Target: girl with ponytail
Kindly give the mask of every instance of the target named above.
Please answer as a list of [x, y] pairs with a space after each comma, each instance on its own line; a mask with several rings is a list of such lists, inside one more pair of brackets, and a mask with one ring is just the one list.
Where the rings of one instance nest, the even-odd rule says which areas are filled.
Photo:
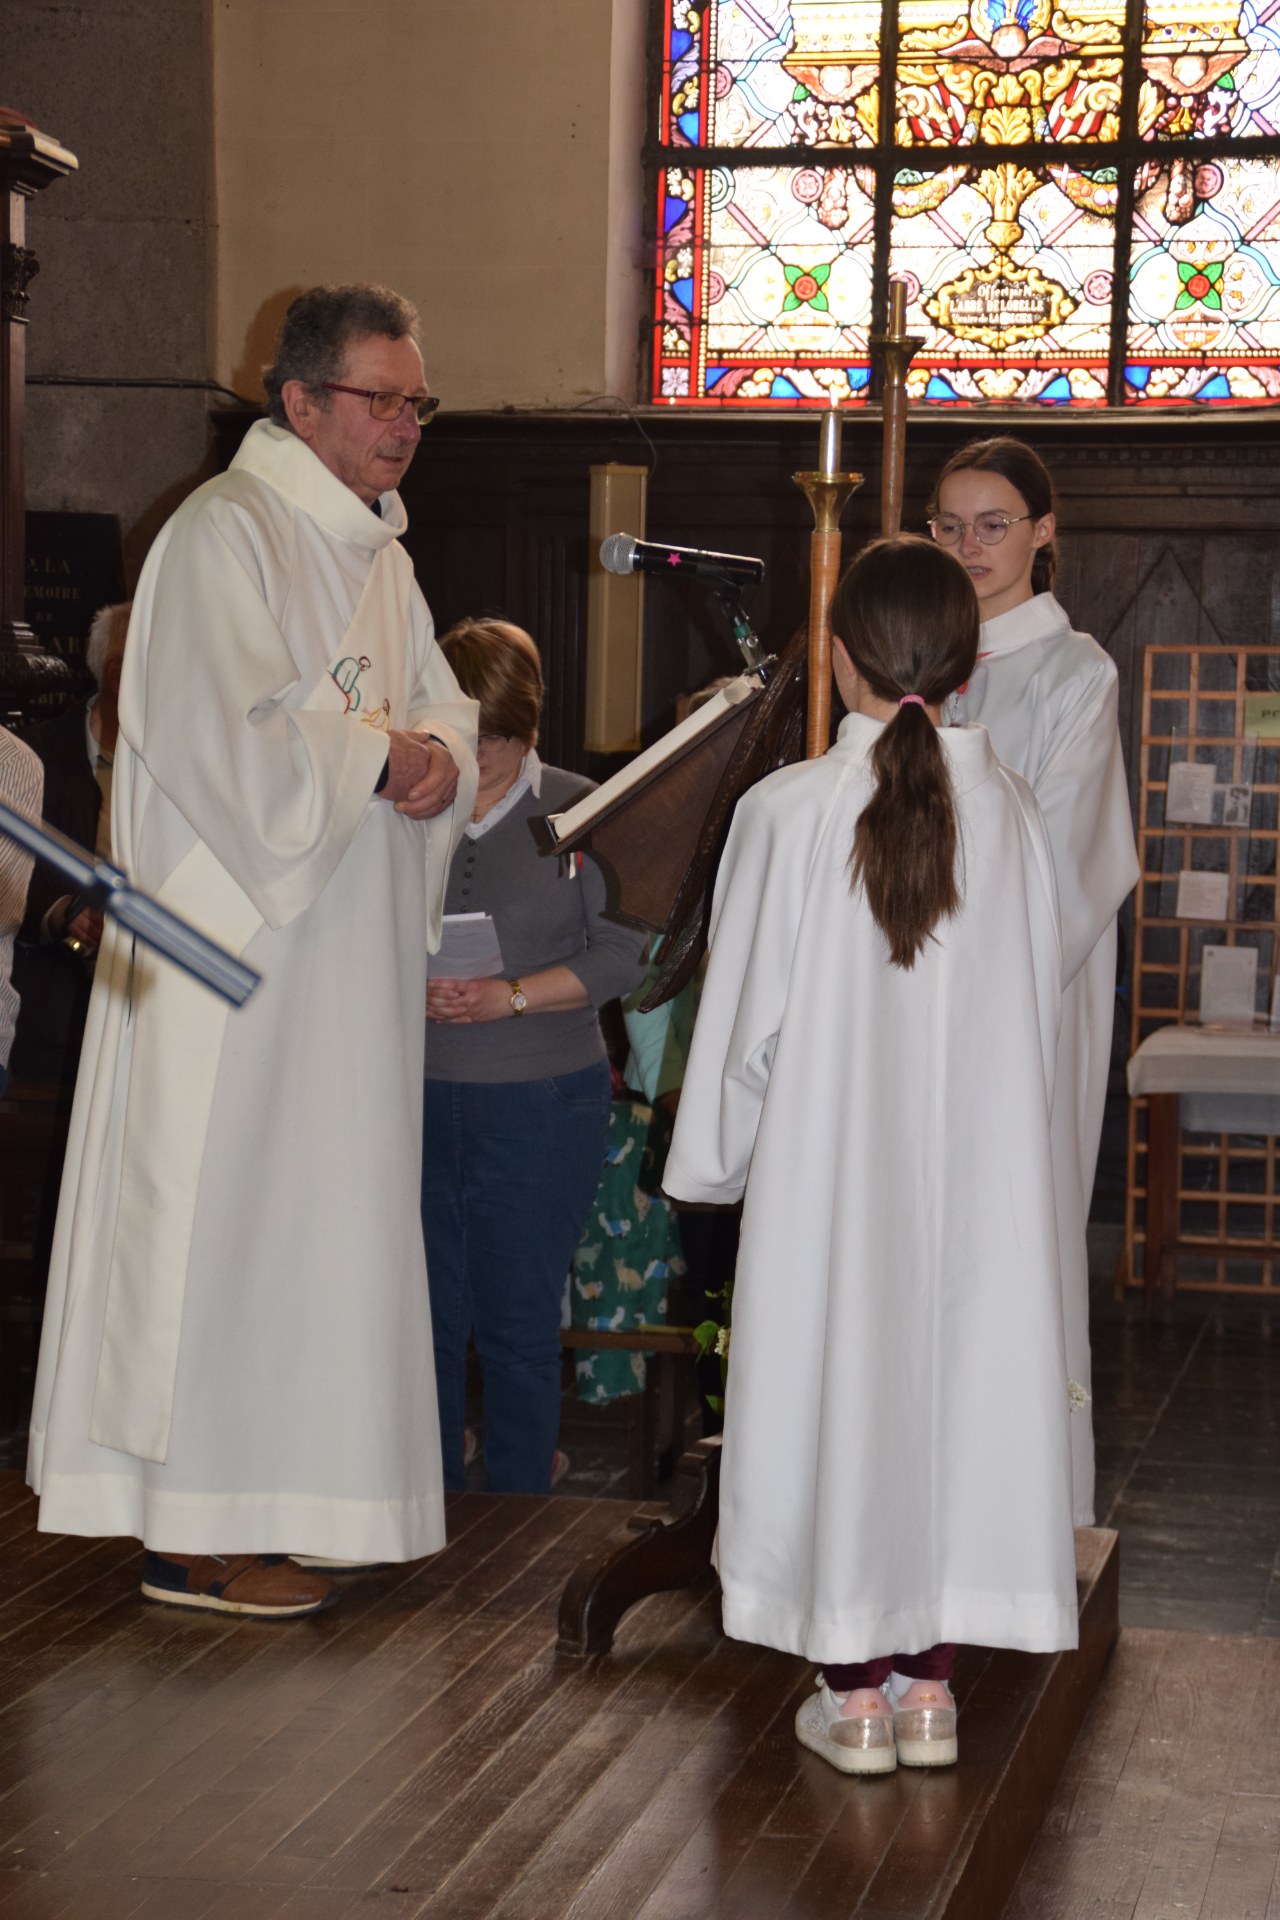
[[887, 721], [870, 754], [877, 789], [857, 821], [850, 861], [851, 881], [863, 884], [871, 912], [885, 934], [893, 964], [909, 968], [941, 919], [954, 915], [961, 902], [956, 870], [957, 831], [949, 773], [937, 733], [942, 701], [972, 672], [978, 640], [977, 605], [957, 566], [939, 566], [924, 543], [909, 539], [879, 541], [864, 551], [839, 584], [831, 609], [835, 680], [846, 707]]
[[818, 1686], [796, 1715], [797, 1739], [846, 1773], [949, 1764], [957, 1758], [956, 1706], [949, 1685], [957, 1641], [1045, 1652], [1077, 1643], [1070, 1491], [1069, 1404], [1048, 1133], [1062, 963], [1051, 857], [1042, 819], [1027, 784], [999, 764], [983, 728], [943, 726], [944, 706], [974, 670], [979, 610], [964, 568], [941, 547], [907, 536], [875, 542], [850, 566], [832, 602], [834, 674], [847, 711], [830, 754], [772, 774], [739, 801], [716, 883], [709, 963], [664, 1185], [677, 1200], [745, 1204], [735, 1285], [717, 1550], [726, 1632], [821, 1662]]
[[1094, 1461], [1091, 1417], [1086, 1230], [1101, 1134], [1110, 1057], [1117, 968], [1117, 913], [1139, 876], [1118, 720], [1118, 680], [1115, 665], [1091, 637], [1074, 630], [1051, 590], [1056, 569], [1057, 504], [1052, 479], [1034, 451], [1020, 440], [1003, 436], [970, 443], [951, 457], [939, 476], [929, 523], [934, 539], [958, 561], [973, 581], [982, 620], [977, 669], [950, 702], [948, 717], [984, 725], [999, 759], [1025, 777], [1041, 805], [1053, 851], [1063, 931], [1063, 1011], [1056, 1059], [1053, 1148], [1068, 1363], [1074, 1386], [1072, 1428], [1073, 1509], [1076, 1525], [1092, 1525], [1094, 1516]]

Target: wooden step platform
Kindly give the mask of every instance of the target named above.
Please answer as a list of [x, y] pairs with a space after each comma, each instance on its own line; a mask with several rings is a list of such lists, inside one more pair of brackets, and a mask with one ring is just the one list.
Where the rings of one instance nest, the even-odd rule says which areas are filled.
[[451, 1546], [432, 1561], [351, 1580], [338, 1608], [296, 1625], [239, 1621], [144, 1605], [137, 1597], [139, 1558], [132, 1543], [50, 1539], [33, 1531], [33, 1506], [16, 1475], [0, 1475], [0, 1920], [559, 1920], [666, 1920], [972, 1916], [994, 1920], [1020, 1865], [1116, 1634], [1115, 1536], [1081, 1533], [1082, 1652], [1059, 1658], [969, 1653], [960, 1672], [962, 1763], [953, 1773], [851, 1782], [795, 1746], [790, 1723], [812, 1680], [806, 1663], [721, 1637], [715, 1592], [659, 1594], [625, 1615], [610, 1655], [582, 1658], [556, 1651], [558, 1600], [572, 1569], [599, 1552], [625, 1511], [613, 1502], [462, 1495], [451, 1502]]

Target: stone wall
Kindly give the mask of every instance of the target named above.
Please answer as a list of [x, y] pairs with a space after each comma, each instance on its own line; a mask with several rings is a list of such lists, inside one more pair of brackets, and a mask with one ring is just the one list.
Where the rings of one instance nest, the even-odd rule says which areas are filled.
[[[282, 310], [298, 287], [327, 279], [385, 279], [422, 306], [430, 380], [452, 408], [574, 404], [606, 391], [635, 398], [642, 296], [640, 156], [644, 99], [644, 0], [471, 0], [464, 11], [390, 0], [47, 0], [0, 0], [0, 102], [25, 113], [79, 156], [80, 172], [34, 202], [28, 236], [42, 263], [32, 296], [29, 357], [28, 505], [116, 513], [122, 521], [131, 578], [162, 520], [209, 468], [208, 384], [217, 379], [254, 399]], [[41, 385], [49, 377], [92, 385]]]
[[[208, 393], [157, 384], [130, 386], [118, 382], [207, 381], [211, 364], [210, 102], [207, 0], [0, 0], [3, 103], [25, 113], [78, 156], [80, 173], [39, 195], [28, 214], [28, 240], [41, 262], [32, 290], [28, 340], [27, 495], [32, 508], [110, 512], [121, 518], [131, 577], [162, 519], [209, 468]], [[47, 375], [91, 381], [84, 386], [42, 386]]]

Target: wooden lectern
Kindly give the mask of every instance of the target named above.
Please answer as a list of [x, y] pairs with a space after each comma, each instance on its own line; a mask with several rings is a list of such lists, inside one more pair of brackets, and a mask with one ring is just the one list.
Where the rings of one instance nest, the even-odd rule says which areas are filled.
[[25, 618], [25, 447], [24, 438], [25, 344], [30, 282], [38, 270], [36, 254], [26, 246], [26, 203], [35, 193], [78, 169], [77, 158], [19, 113], [0, 107], [0, 194], [3, 211], [0, 226], [0, 721], [19, 714], [35, 694], [57, 689], [68, 677], [67, 665], [41, 647]]

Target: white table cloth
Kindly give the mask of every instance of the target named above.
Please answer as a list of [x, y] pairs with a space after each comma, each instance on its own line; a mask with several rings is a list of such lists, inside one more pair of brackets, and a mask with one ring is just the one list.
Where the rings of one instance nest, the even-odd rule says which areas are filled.
[[1196, 1132], [1280, 1133], [1280, 1034], [1260, 1028], [1251, 1032], [1173, 1025], [1159, 1030], [1144, 1041], [1128, 1062], [1127, 1079], [1131, 1097], [1176, 1093], [1182, 1096], [1182, 1126]]

